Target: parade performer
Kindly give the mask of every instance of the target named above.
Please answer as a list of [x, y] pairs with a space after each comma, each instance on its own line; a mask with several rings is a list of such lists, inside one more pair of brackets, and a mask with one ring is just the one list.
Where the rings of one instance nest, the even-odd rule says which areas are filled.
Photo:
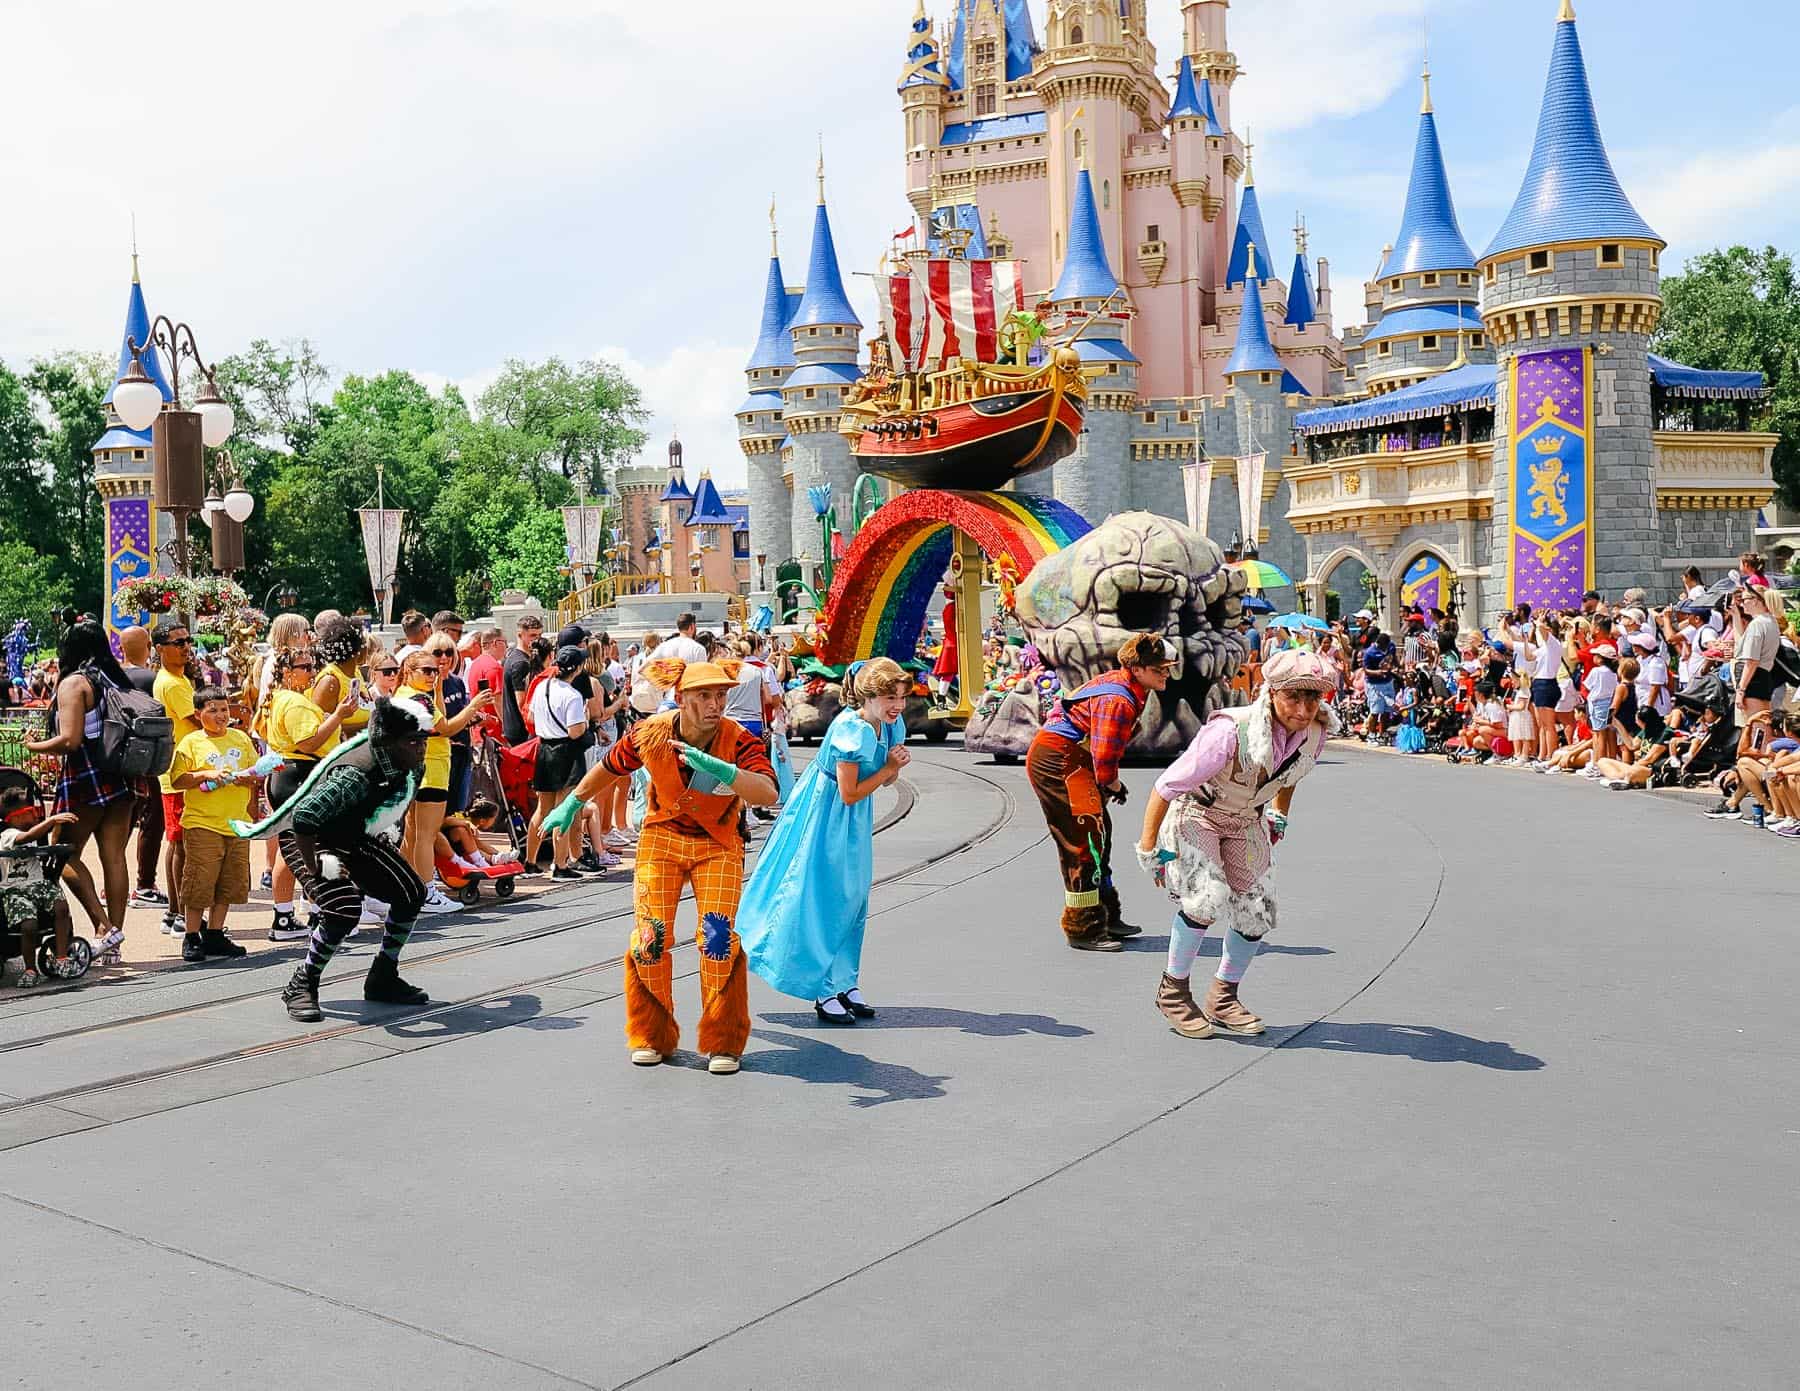
[[878, 658], [851, 666], [847, 687], [856, 703], [838, 714], [825, 734], [819, 754], [798, 781], [746, 887], [738, 926], [748, 967], [781, 993], [812, 1000], [821, 1022], [842, 1027], [876, 1015], [857, 989], [872, 876], [873, 793], [896, 779], [909, 761], [903, 713], [912, 678], [891, 659]]
[[1112, 823], [1107, 801], [1125, 801], [1126, 789], [1118, 779], [1118, 764], [1136, 730], [1150, 692], [1165, 690], [1177, 652], [1159, 635], [1140, 633], [1127, 640], [1118, 651], [1119, 669], [1101, 675], [1058, 701], [1027, 751], [1026, 769], [1057, 849], [1066, 893], [1061, 923], [1071, 948], [1110, 952], [1122, 951], [1120, 940], [1141, 930], [1122, 921], [1119, 898], [1111, 876]]
[[[1328, 661], [1305, 649], [1276, 653], [1264, 667], [1265, 688], [1252, 704], [1215, 713], [1182, 754], [1159, 778], [1147, 804], [1137, 854], [1141, 867], [1180, 904], [1171, 925], [1168, 959], [1155, 1002], [1178, 1034], [1202, 1039], [1217, 1030], [1236, 1035], [1260, 1035], [1264, 1023], [1237, 1000], [1238, 987], [1263, 938], [1277, 926], [1272, 847], [1284, 835], [1295, 786], [1313, 769], [1325, 742], [1340, 725], [1325, 697], [1336, 690], [1336, 672]], [[1222, 931], [1221, 962], [1202, 1004], [1196, 1005], [1188, 981], [1204, 935], [1213, 927]]]
[[429, 708], [407, 698], [376, 698], [365, 732], [343, 743], [315, 766], [297, 791], [266, 820], [255, 825], [232, 823], [238, 836], [260, 839], [279, 835], [283, 856], [318, 912], [306, 955], [281, 994], [290, 1017], [299, 1022], [319, 1022], [318, 988], [323, 969], [359, 922], [365, 895], [390, 905], [381, 947], [364, 981], [364, 999], [373, 1003], [427, 1004], [429, 995], [401, 979], [396, 966], [424, 902], [424, 884], [396, 846], [400, 826], [413, 799], [435, 717]]
[[773, 805], [778, 795], [775, 774], [760, 740], [723, 714], [728, 693], [737, 683], [738, 663], [687, 662], [667, 656], [645, 664], [644, 674], [656, 687], [676, 692], [677, 708], [637, 723], [607, 751], [564, 801], [544, 818], [543, 827], [556, 832], [571, 826], [585, 804], [642, 767], [648, 774], [647, 811], [635, 858], [635, 928], [624, 961], [626, 1031], [633, 1064], [654, 1067], [677, 1049], [680, 1035], [672, 995], [671, 929], [683, 888], [691, 884], [698, 912], [702, 1007], [697, 1040], [713, 1074], [735, 1074], [750, 1028], [745, 964], [735, 925], [743, 883], [743, 807]]

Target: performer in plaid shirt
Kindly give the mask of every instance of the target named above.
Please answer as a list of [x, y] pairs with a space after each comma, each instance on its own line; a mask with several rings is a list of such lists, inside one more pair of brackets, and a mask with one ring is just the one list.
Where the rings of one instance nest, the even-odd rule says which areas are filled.
[[1144, 633], [1133, 636], [1118, 651], [1120, 669], [1103, 674], [1060, 700], [1031, 745], [1026, 758], [1027, 775], [1039, 800], [1057, 850], [1065, 887], [1062, 926], [1070, 946], [1080, 950], [1114, 952], [1122, 950], [1121, 940], [1140, 930], [1123, 922], [1111, 871], [1112, 824], [1107, 801], [1125, 801], [1126, 790], [1118, 778], [1118, 765], [1133, 735], [1151, 692], [1166, 689], [1177, 654], [1160, 636]]

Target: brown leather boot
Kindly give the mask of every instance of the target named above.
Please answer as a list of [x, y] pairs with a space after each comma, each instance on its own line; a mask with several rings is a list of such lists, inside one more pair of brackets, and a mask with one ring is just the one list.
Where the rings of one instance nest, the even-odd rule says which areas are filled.
[[1107, 920], [1103, 908], [1097, 904], [1081, 907], [1065, 907], [1062, 914], [1062, 927], [1070, 947], [1078, 950], [1102, 952], [1118, 952], [1123, 950], [1121, 943], [1110, 936], [1107, 930]]
[[1215, 977], [1211, 979], [1201, 1011], [1215, 1028], [1228, 1034], [1243, 1036], [1259, 1035], [1264, 1032], [1264, 1023], [1238, 1001], [1236, 983], [1223, 981]]
[[1193, 1000], [1189, 981], [1174, 978], [1165, 973], [1161, 978], [1156, 997], [1156, 1005], [1169, 1022], [1173, 1031], [1184, 1037], [1205, 1038], [1212, 1036], [1214, 1028]]

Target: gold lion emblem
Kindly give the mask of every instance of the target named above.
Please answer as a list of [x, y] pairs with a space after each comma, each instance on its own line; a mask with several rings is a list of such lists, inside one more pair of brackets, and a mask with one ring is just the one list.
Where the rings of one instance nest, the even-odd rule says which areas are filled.
[[1566, 499], [1569, 483], [1567, 474], [1560, 457], [1551, 457], [1540, 463], [1528, 463], [1532, 479], [1528, 494], [1531, 500], [1530, 519], [1537, 520], [1548, 517], [1556, 530], [1561, 531], [1568, 526]]

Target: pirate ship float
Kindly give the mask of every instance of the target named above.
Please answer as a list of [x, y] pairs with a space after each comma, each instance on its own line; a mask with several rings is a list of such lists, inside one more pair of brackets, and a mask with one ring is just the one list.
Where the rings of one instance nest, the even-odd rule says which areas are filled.
[[1083, 425], [1087, 388], [1080, 358], [1069, 342], [1039, 346], [1046, 330], [1036, 316], [1025, 311], [1021, 261], [968, 256], [969, 228], [934, 225], [933, 244], [942, 250], [902, 254], [875, 275], [884, 329], [872, 348], [870, 369], [848, 392], [840, 426], [861, 469], [913, 488], [998, 490], [1015, 478], [1048, 467], [1072, 452]]

